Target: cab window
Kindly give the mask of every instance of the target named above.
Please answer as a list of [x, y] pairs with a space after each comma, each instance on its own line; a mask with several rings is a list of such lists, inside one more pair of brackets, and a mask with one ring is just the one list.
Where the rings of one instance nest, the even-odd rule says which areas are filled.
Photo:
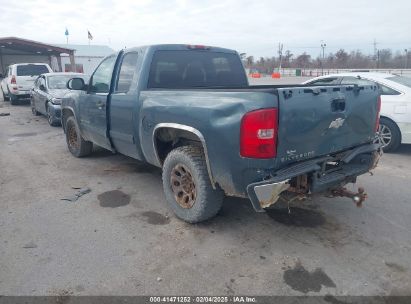
[[116, 92], [121, 92], [125, 93], [128, 92], [132, 83], [137, 64], [138, 57], [138, 53], [127, 53], [123, 58], [122, 64], [120, 70], [118, 80], [116, 87]]
[[116, 56], [113, 56], [106, 58], [99, 66], [94, 73], [91, 79], [90, 84], [90, 92], [95, 93], [109, 93], [112, 74], [116, 59]]

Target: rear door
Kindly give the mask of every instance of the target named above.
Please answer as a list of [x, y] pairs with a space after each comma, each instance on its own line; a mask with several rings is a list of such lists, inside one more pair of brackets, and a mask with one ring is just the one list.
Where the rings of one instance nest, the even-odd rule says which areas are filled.
[[138, 101], [139, 96], [138, 95], [137, 85], [139, 76], [137, 63], [139, 58], [138, 52], [128, 52], [122, 57], [117, 79], [110, 100], [110, 106], [109, 110], [110, 116], [110, 128], [109, 133], [114, 146], [117, 151], [123, 154], [140, 159], [141, 159], [140, 149], [136, 148], [140, 146], [137, 128], [138, 130], [139, 112], [140, 104]]
[[97, 68], [91, 77], [89, 83], [88, 93], [81, 95], [79, 104], [80, 108], [80, 121], [83, 128], [83, 132], [86, 136], [89, 139], [100, 146], [111, 150], [111, 146], [107, 130], [107, 105], [111, 87], [113, 72], [117, 56], [113, 55], [104, 59]]
[[377, 102], [380, 91], [376, 85], [360, 86], [347, 85], [349, 86], [306, 87], [283, 89], [278, 89], [279, 99], [279, 128], [277, 154], [282, 163], [288, 163], [345, 150], [372, 141], [375, 136], [375, 126], [377, 114]]

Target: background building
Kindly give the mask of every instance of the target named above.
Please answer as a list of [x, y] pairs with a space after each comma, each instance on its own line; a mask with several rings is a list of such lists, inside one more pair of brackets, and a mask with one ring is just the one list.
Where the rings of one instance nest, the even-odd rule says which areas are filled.
[[69, 66], [75, 66], [75, 61], [74, 56], [75, 50], [65, 46], [59, 46], [15, 37], [4, 37], [0, 39], [0, 74], [4, 74], [9, 65], [19, 63], [45, 63], [49, 64], [53, 71], [60, 71], [63, 69], [62, 62], [62, 57], [64, 53], [65, 64]]
[[[76, 66], [76, 72], [84, 73], [90, 75], [101, 61], [105, 57], [115, 52], [114, 50], [107, 46], [103, 45], [86, 45], [64, 44], [59, 44], [60, 47], [65, 47], [70, 49], [74, 49], [74, 54]], [[72, 71], [69, 56], [63, 53], [61, 56], [62, 67], [63, 71], [67, 72]]]
[[104, 57], [116, 52], [108, 46], [100, 45], [48, 44], [41, 42], [14, 37], [5, 37], [0, 39], [0, 74], [4, 75], [9, 65], [19, 63], [45, 63], [49, 64], [53, 71], [57, 72], [64, 71], [66, 72], [75, 70], [86, 74], [91, 74]]

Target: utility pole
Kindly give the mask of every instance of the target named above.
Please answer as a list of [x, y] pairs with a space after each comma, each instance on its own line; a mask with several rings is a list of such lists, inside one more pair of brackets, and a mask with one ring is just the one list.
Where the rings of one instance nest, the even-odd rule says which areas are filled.
[[379, 69], [379, 65], [380, 55], [380, 50], [377, 50], [377, 69]]
[[279, 71], [280, 73], [282, 62], [282, 58], [283, 44], [280, 42], [278, 46], [279, 63]]
[[408, 69], [408, 49], [403, 50], [405, 51], [405, 69]]
[[377, 48], [377, 44], [378, 44], [375, 38], [374, 39], [373, 45], [374, 47], [374, 55], [375, 65], [378, 70], [379, 64], [379, 52]]
[[321, 43], [322, 53], [322, 59], [321, 63], [322, 75], [324, 75], [324, 69], [325, 53], [326, 43]]

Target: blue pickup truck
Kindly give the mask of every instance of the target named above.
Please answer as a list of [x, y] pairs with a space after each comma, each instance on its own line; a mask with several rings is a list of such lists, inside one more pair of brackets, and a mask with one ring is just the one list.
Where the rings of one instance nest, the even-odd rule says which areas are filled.
[[62, 100], [62, 122], [69, 151], [78, 158], [91, 154], [94, 144], [162, 168], [163, 188], [167, 202], [178, 217], [190, 223], [200, 222], [216, 216], [221, 207], [225, 196], [248, 197], [256, 211], [262, 211], [280, 200], [304, 199], [314, 193], [349, 197], [359, 205], [366, 197], [364, 190], [352, 192], [343, 187], [348, 183], [355, 183], [358, 176], [376, 167], [380, 154], [380, 146], [374, 142], [379, 120], [380, 90], [377, 85], [306, 86], [302, 85], [273, 86], [250, 86], [238, 52], [227, 49], [194, 45], [154, 45], [123, 50], [104, 59], [96, 69], [87, 84], [80, 78], [72, 78], [66, 85], [72, 91]]

